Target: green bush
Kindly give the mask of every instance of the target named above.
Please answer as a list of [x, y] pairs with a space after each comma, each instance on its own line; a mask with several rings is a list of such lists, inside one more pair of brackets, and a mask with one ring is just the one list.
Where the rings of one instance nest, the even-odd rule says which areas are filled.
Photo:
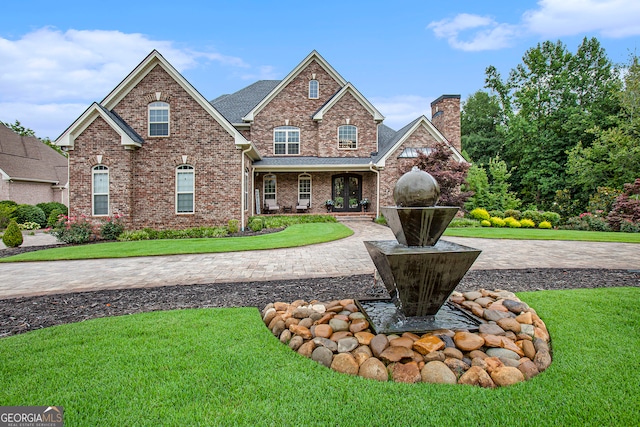
[[103, 221], [100, 227], [100, 235], [102, 239], [109, 240], [116, 240], [124, 230], [124, 224], [122, 223], [121, 216], [116, 214], [112, 217], [110, 217], [104, 220]]
[[249, 227], [252, 231], [257, 232], [261, 231], [264, 227], [264, 223], [261, 217], [253, 217], [249, 222]]
[[39, 224], [34, 222], [29, 222], [22, 224], [18, 224], [19, 228], [22, 230], [37, 230], [41, 228]]
[[22, 233], [15, 219], [11, 219], [9, 223], [5, 232], [2, 237], [3, 242], [7, 247], [12, 248], [20, 246], [23, 242], [23, 238]]
[[90, 241], [94, 235], [93, 225], [84, 217], [72, 217], [62, 216], [52, 229], [50, 233], [60, 241], [69, 244], [82, 244]]
[[456, 228], [464, 228], [479, 227], [480, 225], [480, 221], [474, 219], [466, 218], [455, 218], [450, 222], [449, 227]]
[[50, 213], [47, 220], [47, 226], [50, 227], [54, 227], [60, 218], [61, 215], [66, 215], [66, 213], [59, 210], [60, 209], [55, 209], [50, 212]]
[[491, 217], [489, 220], [492, 226], [495, 227], [505, 227], [505, 222], [502, 218], [496, 217]]
[[469, 214], [473, 219], [482, 220], [490, 220], [491, 217], [486, 209], [480, 208], [474, 208]]
[[232, 219], [228, 221], [227, 229], [228, 227], [228, 232], [232, 234], [238, 233], [240, 229], [239, 225], [239, 221], [235, 219]]
[[538, 224], [542, 221], [543, 221], [542, 214], [540, 211], [534, 210], [527, 210], [521, 213], [521, 219], [529, 219], [535, 223]]
[[0, 201], [0, 206], [3, 206], [16, 209], [15, 208], [19, 205], [14, 201], [10, 200], [4, 200]]
[[385, 225], [387, 225], [387, 222], [385, 217], [381, 215], [376, 218], [375, 218], [374, 222], [378, 224]]
[[519, 228], [522, 226], [520, 222], [514, 218], [512, 217], [508, 217], [504, 219], [506, 225], [510, 228]]
[[14, 213], [15, 218], [17, 223], [22, 223], [33, 222], [38, 223], [41, 227], [45, 227], [47, 224], [47, 218], [43, 210], [36, 206], [26, 204], [22, 204], [17, 206]]
[[118, 236], [117, 241], [129, 241], [146, 240], [150, 240], [149, 233], [144, 229], [142, 230], [128, 231], [124, 231]]
[[528, 219], [521, 219], [520, 222], [522, 228], [535, 228], [535, 224], [532, 220]]
[[504, 219], [505, 217], [505, 215], [503, 211], [499, 210], [492, 210], [488, 212], [491, 217], [496, 217]]
[[6, 228], [13, 217], [15, 209], [15, 207], [8, 205], [0, 204], [0, 230]]
[[62, 212], [62, 214], [67, 215], [68, 213], [68, 209], [66, 205], [62, 203], [56, 202], [47, 202], [43, 203], [36, 204], [36, 206], [42, 209], [44, 213], [46, 218], [49, 218], [53, 210], [58, 210]]
[[492, 225], [490, 221], [488, 220], [482, 220], [480, 223], [482, 227], [491, 227]]
[[552, 227], [551, 223], [547, 221], [543, 221], [539, 223], [538, 228], [543, 229], [551, 229]]
[[504, 211], [504, 216], [507, 217], [512, 217], [517, 220], [520, 220], [521, 218], [521, 210], [509, 209]]
[[559, 225], [561, 218], [560, 214], [559, 214], [555, 212], [543, 212], [542, 215], [542, 219], [552, 224], [554, 227]]
[[634, 233], [640, 233], [640, 223], [635, 223], [627, 220], [623, 220], [620, 224], [620, 230], [621, 232]]

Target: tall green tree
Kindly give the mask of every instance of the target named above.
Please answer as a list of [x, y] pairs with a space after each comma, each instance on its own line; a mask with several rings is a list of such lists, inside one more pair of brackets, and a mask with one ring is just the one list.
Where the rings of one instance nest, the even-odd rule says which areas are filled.
[[484, 91], [478, 91], [473, 94], [464, 102], [461, 113], [461, 135], [462, 149], [470, 156], [470, 160], [474, 163], [487, 164], [490, 159], [502, 153], [504, 145], [504, 138], [501, 127], [503, 120], [503, 114], [498, 97], [490, 94]]
[[557, 190], [568, 188], [566, 171], [568, 152], [580, 142], [585, 146], [590, 146], [596, 138], [587, 131], [597, 124], [608, 128], [613, 124], [609, 118], [616, 110], [618, 104], [612, 96], [619, 89], [619, 79], [615, 69], [598, 40], [585, 38], [575, 54], [570, 53], [561, 41], [554, 42], [546, 41], [527, 51], [523, 57], [522, 62], [511, 71], [507, 80], [503, 80], [494, 66], [486, 69], [486, 86], [496, 93], [503, 109], [506, 124], [504, 158], [509, 168], [516, 167], [510, 180], [525, 204], [535, 204], [545, 208], [550, 206]]

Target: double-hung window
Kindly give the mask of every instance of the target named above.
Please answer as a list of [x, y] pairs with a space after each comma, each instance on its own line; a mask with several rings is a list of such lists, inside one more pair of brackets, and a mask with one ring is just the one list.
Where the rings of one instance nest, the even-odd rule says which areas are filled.
[[109, 171], [107, 166], [101, 165], [93, 166], [92, 173], [92, 214], [95, 216], [105, 216], [109, 214]]
[[300, 130], [298, 127], [290, 126], [282, 126], [274, 128], [274, 154], [279, 155], [296, 155], [300, 153]]
[[318, 99], [319, 97], [319, 83], [318, 81], [314, 79], [309, 81], [309, 90], [308, 97], [311, 99]]
[[149, 136], [169, 136], [169, 103], [159, 101], [157, 102], [153, 102], [149, 104], [148, 111]]
[[350, 125], [343, 125], [338, 128], [338, 149], [357, 149], [357, 130], [356, 126]]
[[298, 178], [298, 199], [301, 203], [306, 200], [309, 204], [311, 201], [311, 175], [307, 174], [301, 174]]
[[185, 214], [194, 213], [194, 168], [189, 165], [182, 165], [177, 167], [176, 172], [176, 212], [179, 214]]
[[263, 185], [265, 204], [267, 200], [276, 201], [276, 190], [277, 186], [276, 181], [276, 175], [266, 175], [263, 181]]

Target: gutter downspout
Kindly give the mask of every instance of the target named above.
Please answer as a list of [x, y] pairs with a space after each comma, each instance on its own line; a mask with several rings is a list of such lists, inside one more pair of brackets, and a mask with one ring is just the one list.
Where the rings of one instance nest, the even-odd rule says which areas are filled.
[[242, 151], [241, 156], [241, 181], [242, 185], [241, 186], [241, 231], [245, 231], [245, 200], [246, 188], [247, 184], [244, 179], [245, 171], [245, 154], [249, 152], [253, 148], [250, 143], [248, 148]]
[[380, 174], [378, 170], [374, 168], [374, 164], [370, 161], [369, 168], [370, 170], [376, 174], [376, 217], [377, 219], [380, 215]]

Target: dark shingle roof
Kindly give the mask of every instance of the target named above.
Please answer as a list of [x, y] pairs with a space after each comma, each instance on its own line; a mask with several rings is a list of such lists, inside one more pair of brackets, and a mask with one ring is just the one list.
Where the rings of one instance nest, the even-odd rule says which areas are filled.
[[66, 185], [68, 178], [67, 159], [62, 155], [36, 138], [22, 136], [0, 124], [0, 169], [13, 180], [30, 180], [46, 182], [56, 182], [61, 185]]
[[144, 143], [143, 138], [134, 130], [116, 113], [107, 109], [101, 105], [97, 104], [101, 109], [106, 114], [135, 142], [140, 143]]
[[232, 94], [222, 95], [209, 102], [232, 124], [238, 123], [242, 123], [242, 118], [267, 96], [280, 82], [280, 80], [260, 80]]
[[368, 165], [372, 160], [370, 157], [326, 157], [304, 156], [296, 157], [292, 156], [290, 157], [267, 157], [254, 163], [254, 166], [303, 166], [334, 165]]

